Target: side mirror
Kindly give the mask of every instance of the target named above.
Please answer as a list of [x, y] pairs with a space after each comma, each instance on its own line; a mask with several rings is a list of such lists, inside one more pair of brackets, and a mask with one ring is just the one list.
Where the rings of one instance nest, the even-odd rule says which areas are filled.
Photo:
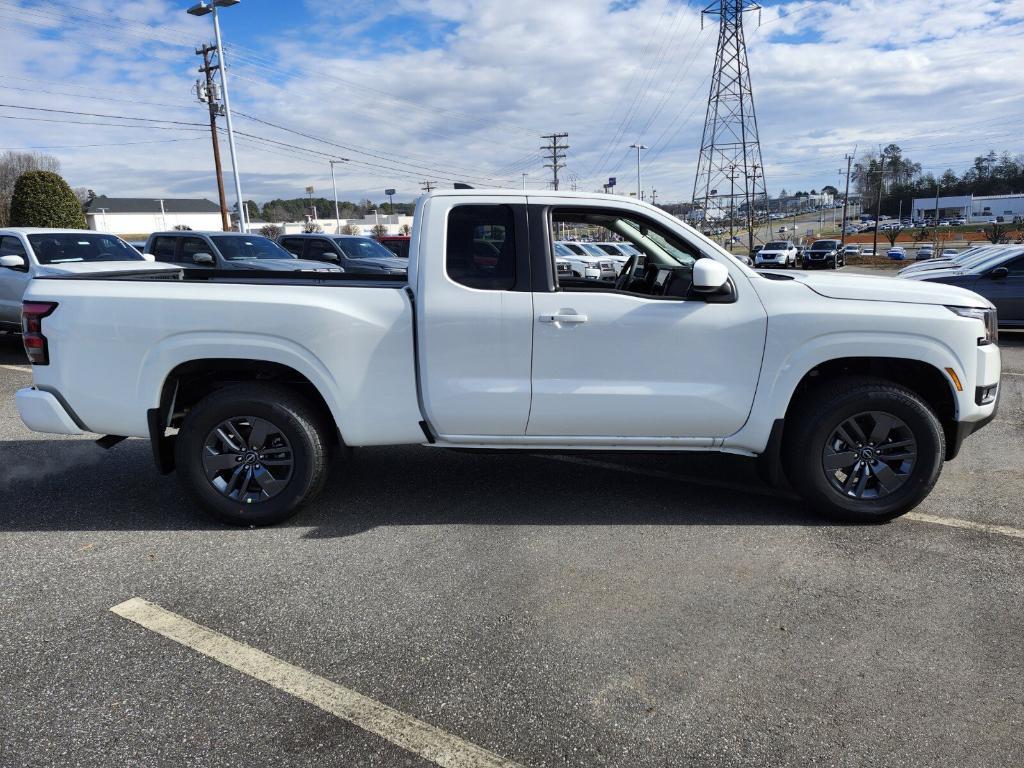
[[193, 261], [195, 264], [212, 266], [215, 262], [212, 254], [200, 252], [193, 255]]
[[155, 262], [156, 260], [155, 256], [150, 253], [141, 253], [142, 257], [144, 261], [151, 262]]
[[703, 258], [696, 261], [693, 268], [692, 289], [700, 293], [713, 293], [721, 289], [729, 279], [729, 269], [711, 258]]
[[1009, 275], [1009, 271], [1007, 267], [1001, 267], [994, 268], [989, 274], [990, 279], [996, 280], [1000, 280], [1004, 279]]
[[0, 257], [0, 267], [14, 269], [20, 269], [26, 266], [25, 260], [22, 256], [14, 255], [5, 255]]

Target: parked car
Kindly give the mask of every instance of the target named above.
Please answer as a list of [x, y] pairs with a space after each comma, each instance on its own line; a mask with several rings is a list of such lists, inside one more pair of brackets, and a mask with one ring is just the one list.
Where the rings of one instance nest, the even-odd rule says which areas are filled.
[[901, 279], [922, 282], [929, 285], [942, 284], [965, 288], [984, 297], [994, 305], [997, 315], [992, 322], [1002, 328], [1024, 329], [1024, 249], [1018, 247], [1006, 249], [969, 267], [923, 271], [908, 275], [899, 275]]
[[923, 245], [918, 248], [915, 255], [916, 260], [931, 260], [934, 256], [934, 248], [929, 245]]
[[888, 249], [886, 253], [887, 257], [891, 260], [903, 261], [906, 257], [906, 252], [903, 247], [895, 246]]
[[873, 245], [866, 245], [862, 247], [861, 256], [866, 258], [875, 256], [875, 249]]
[[382, 235], [374, 238], [400, 258], [408, 258], [409, 254], [411, 239], [410, 235]]
[[958, 218], [952, 221], [953, 226], [964, 226], [968, 223], [966, 218]]
[[[892, 519], [924, 500], [965, 438], [994, 418], [1001, 365], [990, 301], [953, 286], [855, 276], [759, 275], [672, 216], [642, 201], [579, 193], [537, 203], [512, 190], [445, 190], [418, 199], [410, 273], [367, 281], [353, 275], [280, 272], [239, 278], [185, 270], [180, 280], [118, 280], [93, 276], [33, 279], [24, 298], [25, 339], [35, 382], [15, 395], [20, 418], [32, 431], [79, 435], [85, 432], [148, 439], [160, 470], [174, 471], [197, 504], [233, 525], [265, 525], [286, 519], [323, 489], [336, 447], [414, 444], [469, 450], [580, 451], [584, 450], [721, 451], [759, 457], [766, 478], [786, 477], [809, 504], [829, 515], [865, 523]], [[557, 285], [548, 246], [562, 210], [568, 216], [593, 215], [618, 228], [644, 255], [644, 275], [622, 274], [614, 284]], [[486, 237], [499, 251], [496, 264], [475, 260], [476, 241]]]
[[843, 247], [843, 254], [844, 260], [852, 256], [861, 256], [861, 249], [859, 245], [855, 244], [848, 244]]
[[149, 270], [164, 270], [173, 268], [151, 263], [153, 258], [145, 256], [115, 235], [84, 230], [25, 228], [0, 228], [0, 330], [17, 331], [21, 330], [22, 297], [32, 278], [45, 276]]
[[146, 240], [132, 240], [126, 242], [140, 253], [145, 253]]
[[845, 257], [843, 253], [841, 241], [830, 239], [815, 241], [805, 253], [803, 261], [803, 270], [821, 267], [835, 269], [845, 265]]
[[789, 240], [769, 241], [756, 255], [755, 262], [755, 267], [765, 267], [774, 266], [786, 268], [797, 266], [797, 249], [793, 242]]
[[920, 271], [947, 268], [953, 268], [968, 267], [992, 257], [1013, 246], [1005, 245], [989, 245], [976, 246], [959, 253], [956, 257], [949, 259], [941, 259], [935, 258], [918, 261], [900, 270], [899, 274], [912, 274]]
[[601, 279], [601, 270], [596, 264], [574, 252], [566, 243], [556, 242], [553, 244], [556, 261], [560, 261], [568, 266], [568, 270], [558, 269], [559, 278], [578, 278]]
[[[278, 244], [297, 258], [322, 264], [327, 263], [341, 267], [344, 271], [359, 274], [404, 274], [408, 267], [408, 259], [400, 258], [374, 238], [351, 235], [330, 235], [317, 233], [311, 234], [285, 235], [278, 238]], [[478, 250], [489, 256], [489, 249], [477, 243]]]
[[318, 261], [305, 261], [297, 259], [271, 239], [252, 233], [183, 231], [154, 232], [147, 240], [146, 251], [154, 256], [156, 261], [190, 269], [243, 270], [252, 271], [340, 271], [340, 267], [328, 265]]
[[599, 253], [594, 253], [591, 248], [584, 247], [584, 245], [591, 245], [570, 241], [559, 241], [558, 245], [562, 245], [573, 253], [583, 277], [601, 279], [615, 279], [618, 273], [614, 265], [606, 254], [598, 249]]
[[955, 259], [959, 253], [957, 249], [946, 248], [941, 251], [939, 258], [946, 259]]

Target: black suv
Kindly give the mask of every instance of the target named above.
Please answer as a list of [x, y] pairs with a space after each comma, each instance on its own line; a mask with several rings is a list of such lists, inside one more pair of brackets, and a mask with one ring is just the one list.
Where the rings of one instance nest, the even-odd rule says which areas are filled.
[[278, 238], [278, 244], [297, 258], [312, 261], [324, 262], [342, 267], [346, 273], [399, 274], [406, 275], [408, 267], [408, 259], [401, 258], [377, 241], [369, 237], [319, 234], [299, 234], [297, 235], [283, 235]]
[[829, 239], [816, 241], [803, 253], [802, 264], [804, 270], [818, 267], [836, 269], [841, 266], [845, 267], [845, 256], [842, 250], [842, 241]]

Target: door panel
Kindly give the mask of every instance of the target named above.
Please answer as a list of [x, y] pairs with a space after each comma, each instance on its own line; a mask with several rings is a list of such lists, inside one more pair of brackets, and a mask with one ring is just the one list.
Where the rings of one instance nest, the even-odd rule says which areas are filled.
[[[530, 196], [531, 228], [550, 232], [553, 217], [564, 230], [566, 221], [612, 230], [660, 264], [676, 259], [684, 268], [695, 259], [712, 258], [727, 267], [737, 296], [733, 303], [709, 303], [698, 297], [683, 299], [607, 290], [546, 289], [539, 283], [534, 298], [533, 394], [527, 436], [540, 437], [722, 438], [737, 432], [747, 420], [755, 393], [766, 339], [767, 315], [743, 270], [689, 233], [670, 215], [614, 200], [593, 199], [568, 206], [563, 199]], [[548, 254], [533, 262], [538, 272]]]
[[[734, 304], [709, 304], [702, 301], [671, 301], [608, 293], [570, 292], [536, 294], [532, 405], [527, 434], [537, 436], [723, 437], [738, 431], [747, 419], [753, 400], [765, 341], [766, 315], [749, 287]], [[575, 323], [558, 322], [558, 313], [574, 315]], [[555, 322], [540, 319], [555, 314]]]
[[444, 253], [422, 253], [417, 268], [417, 320], [420, 375], [425, 414], [432, 428], [440, 435], [523, 436], [529, 413], [533, 315], [524, 198], [515, 196], [474, 197], [471, 205], [456, 205], [442, 196], [427, 202], [420, 221], [420, 242], [444, 244]]

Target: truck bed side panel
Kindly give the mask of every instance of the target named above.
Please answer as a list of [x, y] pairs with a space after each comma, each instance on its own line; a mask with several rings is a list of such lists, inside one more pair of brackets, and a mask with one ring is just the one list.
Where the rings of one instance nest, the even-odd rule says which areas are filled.
[[309, 379], [322, 393], [348, 445], [422, 443], [415, 380], [411, 305], [403, 290], [396, 288], [273, 284], [228, 284], [150, 281], [34, 280], [26, 297], [60, 303], [56, 312], [45, 320], [44, 330], [49, 342], [51, 365], [34, 368], [36, 386], [58, 391], [82, 423], [92, 432], [142, 437], [148, 434], [146, 410], [157, 407], [164, 382], [173, 368], [188, 361], [214, 358], [255, 359], [288, 365]]

